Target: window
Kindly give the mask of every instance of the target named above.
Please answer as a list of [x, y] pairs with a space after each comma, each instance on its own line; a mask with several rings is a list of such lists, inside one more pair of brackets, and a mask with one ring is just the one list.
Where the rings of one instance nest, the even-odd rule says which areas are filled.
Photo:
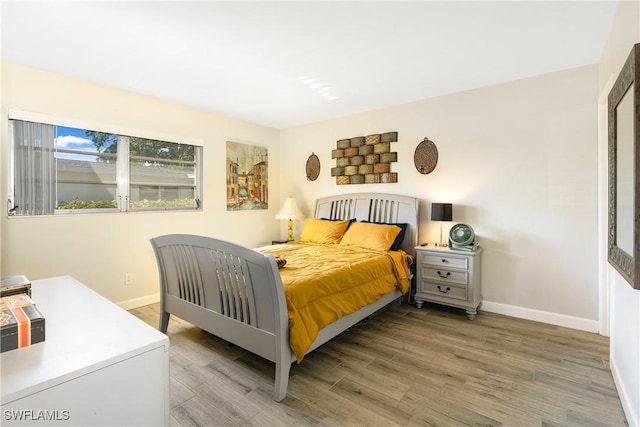
[[63, 213], [151, 210], [199, 209], [201, 205], [201, 181], [202, 147], [197, 145], [178, 143], [25, 120], [10, 119], [11, 144], [10, 165], [9, 211], [11, 215], [49, 215]]

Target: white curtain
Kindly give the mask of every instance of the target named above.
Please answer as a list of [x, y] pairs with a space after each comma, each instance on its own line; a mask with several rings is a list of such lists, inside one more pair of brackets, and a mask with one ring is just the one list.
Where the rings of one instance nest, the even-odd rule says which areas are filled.
[[11, 142], [11, 151], [10, 155], [11, 167], [10, 175], [11, 187], [9, 191], [9, 208], [14, 215], [48, 215], [54, 213], [55, 205], [55, 181], [56, 177], [54, 151], [54, 126], [46, 124], [17, 120], [10, 120]]

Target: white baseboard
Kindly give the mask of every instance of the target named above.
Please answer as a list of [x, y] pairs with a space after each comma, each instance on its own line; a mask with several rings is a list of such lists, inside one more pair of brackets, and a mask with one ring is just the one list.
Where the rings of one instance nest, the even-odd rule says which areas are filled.
[[599, 328], [598, 321], [570, 316], [556, 313], [543, 311], [488, 301], [482, 301], [481, 310], [494, 313], [530, 320], [590, 332], [599, 333]]
[[[597, 320], [592, 320], [532, 309], [488, 301], [482, 301], [481, 310], [494, 313], [530, 320], [591, 332], [598, 333], [599, 329]], [[116, 304], [125, 310], [129, 310], [154, 303], [160, 302], [160, 293], [153, 294], [120, 302]]]
[[159, 302], [160, 300], [160, 294], [158, 293], [153, 294], [116, 303], [117, 305], [126, 310], [129, 310], [143, 306]]
[[619, 375], [614, 358], [610, 359], [610, 367], [613, 377], [624, 412], [628, 426], [640, 426], [640, 413], [635, 412], [639, 408], [635, 408], [630, 399], [623, 380]]

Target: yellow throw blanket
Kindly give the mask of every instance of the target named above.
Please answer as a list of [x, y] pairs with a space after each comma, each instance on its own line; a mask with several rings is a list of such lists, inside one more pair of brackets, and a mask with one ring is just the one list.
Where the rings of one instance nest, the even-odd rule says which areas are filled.
[[290, 334], [290, 345], [299, 363], [301, 361], [322, 328], [340, 318], [374, 302], [397, 287], [404, 293], [409, 289], [409, 271], [407, 265], [407, 254], [401, 251], [379, 251], [350, 246], [317, 244], [313, 243], [294, 242], [288, 244], [263, 247], [259, 251], [286, 259], [287, 263], [280, 271], [287, 302]]

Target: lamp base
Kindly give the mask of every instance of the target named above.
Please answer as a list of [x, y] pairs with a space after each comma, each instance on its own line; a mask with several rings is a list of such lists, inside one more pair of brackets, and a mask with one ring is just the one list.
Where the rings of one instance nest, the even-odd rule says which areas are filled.
[[292, 241], [294, 240], [293, 227], [293, 221], [294, 220], [290, 219], [288, 221], [288, 234], [287, 239], [288, 241]]
[[448, 243], [443, 243], [443, 230], [444, 226], [441, 222], [440, 239], [440, 243], [438, 244], [439, 243], [434, 244], [439, 247], [448, 247]]

